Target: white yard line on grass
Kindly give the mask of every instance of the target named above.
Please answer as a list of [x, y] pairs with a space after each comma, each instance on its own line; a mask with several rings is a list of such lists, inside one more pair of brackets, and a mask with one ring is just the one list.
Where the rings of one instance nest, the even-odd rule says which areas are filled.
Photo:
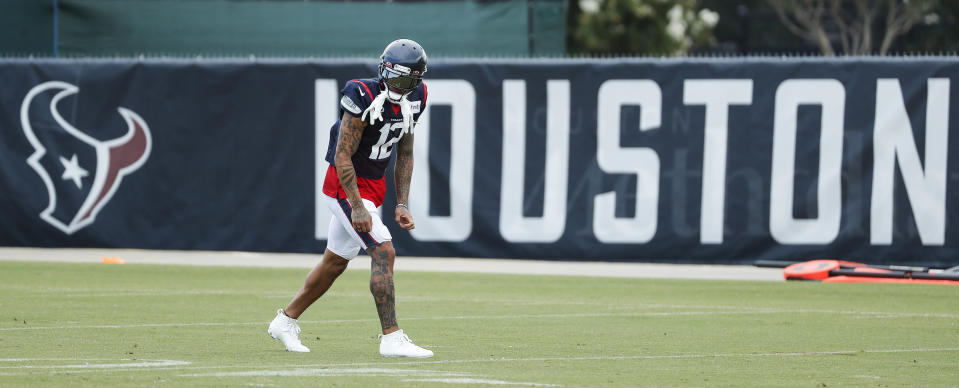
[[[533, 319], [554, 318], [609, 317], [658, 317], [681, 316], [723, 315], [771, 314], [791, 313], [812, 314], [830, 314], [853, 315], [874, 318], [934, 318], [957, 319], [959, 315], [953, 314], [907, 313], [897, 312], [865, 312], [830, 310], [800, 309], [796, 310], [782, 309], [758, 309], [735, 309], [715, 311], [628, 312], [608, 313], [537, 314], [487, 315], [474, 315], [423, 317], [411, 317], [403, 318], [404, 321], [431, 320], [475, 320], [498, 319]], [[155, 323], [112, 325], [74, 325], [10, 327], [0, 328], [0, 331], [59, 330], [66, 329], [113, 329], [136, 328], [175, 327], [201, 327], [205, 326], [216, 327], [235, 326], [268, 325], [268, 320], [258, 322], [221, 322]], [[323, 320], [300, 320], [299, 324], [326, 324], [372, 322], [378, 322], [375, 318]]]
[[373, 368], [299, 368], [295, 369], [273, 370], [254, 370], [231, 372], [218, 372], [194, 374], [185, 374], [180, 376], [193, 377], [236, 377], [259, 376], [392, 376], [423, 377], [430, 376], [447, 377], [470, 376], [471, 373], [442, 371], [411, 369]]
[[252, 377], [256, 376], [295, 377], [338, 377], [361, 376], [384, 377], [407, 377], [404, 382], [439, 382], [449, 384], [513, 385], [532, 386], [561, 386], [561, 385], [530, 382], [516, 382], [477, 378], [473, 373], [443, 371], [412, 369], [370, 368], [299, 368], [297, 369], [273, 370], [260, 370], [229, 372], [219, 372], [188, 374], [180, 375], [184, 377]]
[[[119, 362], [92, 364], [88, 363], [61, 365], [22, 365], [0, 366], [0, 369], [103, 369], [126, 368], [142, 368], [165, 367], [185, 365], [191, 364], [191, 362], [174, 360], [99, 360], [102, 361], [136, 361], [134, 362]], [[49, 361], [52, 359], [22, 359], [25, 361]], [[66, 359], [62, 359], [62, 361], [88, 361], [81, 359], [72, 360]]]
[[[382, 360], [374, 362], [294, 364], [272, 365], [260, 365], [253, 367], [246, 365], [234, 365], [230, 366], [220, 365], [203, 366], [199, 365], [185, 366], [156, 367], [147, 369], [114, 367], [98, 369], [60, 371], [53, 368], [44, 372], [48, 374], [67, 373], [92, 373], [142, 371], [173, 371], [235, 369], [240, 373], [264, 373], [294, 370], [300, 368], [317, 368], [382, 367], [390, 365], [430, 365], [488, 363], [537, 362], [550, 361], [566, 362], [585, 361], [619, 361], [642, 360], [686, 359], [729, 358], [802, 357], [829, 356], [859, 354], [915, 353], [936, 352], [959, 352], [959, 347], [941, 348], [883, 349], [858, 350], [804, 351], [745, 353], [641, 355], [610, 355], [559, 357], [491, 358], [451, 360], [418, 360], [402, 361]], [[37, 374], [37, 372], [1, 373], [0, 375], [14, 375]], [[193, 376], [198, 375], [194, 373], [183, 376]]]
[[0, 362], [14, 362], [37, 361], [116, 361], [113, 359], [91, 358], [10, 358], [6, 359], [0, 359]]

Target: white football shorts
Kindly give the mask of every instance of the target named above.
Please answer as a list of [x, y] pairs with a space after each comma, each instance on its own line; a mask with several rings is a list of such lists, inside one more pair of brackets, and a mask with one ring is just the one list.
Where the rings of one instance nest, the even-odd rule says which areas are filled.
[[383, 224], [380, 214], [380, 209], [371, 201], [363, 199], [364, 204], [372, 219], [372, 231], [364, 233], [358, 233], [353, 227], [351, 219], [352, 209], [348, 200], [335, 198], [324, 195], [326, 204], [333, 214], [330, 222], [327, 243], [327, 248], [335, 254], [350, 261], [357, 256], [361, 248], [368, 248], [393, 239], [387, 227]]

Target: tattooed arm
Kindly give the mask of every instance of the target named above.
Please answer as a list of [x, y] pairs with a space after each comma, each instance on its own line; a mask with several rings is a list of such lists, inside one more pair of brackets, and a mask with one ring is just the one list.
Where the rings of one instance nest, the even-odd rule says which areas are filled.
[[359, 232], [369, 232], [372, 228], [372, 220], [362, 201], [356, 181], [356, 175], [352, 160], [352, 156], [358, 149], [366, 124], [358, 117], [354, 117], [344, 112], [341, 121], [334, 159], [338, 178], [352, 208], [352, 225]]
[[397, 154], [395, 163], [394, 174], [396, 197], [398, 205], [395, 211], [397, 223], [403, 228], [409, 230], [413, 229], [414, 225], [412, 217], [406, 205], [408, 204], [408, 196], [414, 160], [413, 153], [413, 146], [414, 136], [411, 132], [404, 135], [397, 144], [396, 148]]

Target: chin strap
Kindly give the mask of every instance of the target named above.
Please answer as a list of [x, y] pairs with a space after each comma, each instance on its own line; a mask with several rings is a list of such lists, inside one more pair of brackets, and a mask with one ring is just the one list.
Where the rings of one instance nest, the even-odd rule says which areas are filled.
[[403, 134], [411, 133], [413, 128], [413, 115], [410, 103], [405, 94], [401, 99], [399, 103], [403, 119]]
[[374, 98], [369, 107], [363, 112], [361, 116], [361, 120], [366, 121], [367, 114], [369, 114], [369, 119], [370, 125], [375, 124], [376, 120], [383, 120], [382, 114], [383, 112], [383, 106], [387, 98], [388, 94], [388, 90], [383, 90], [378, 96]]

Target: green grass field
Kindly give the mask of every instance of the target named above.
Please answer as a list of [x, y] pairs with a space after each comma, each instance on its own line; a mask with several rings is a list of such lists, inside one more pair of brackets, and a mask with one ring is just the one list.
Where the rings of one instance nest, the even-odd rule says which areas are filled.
[[398, 321], [416, 343], [432, 349], [437, 356], [426, 360], [382, 359], [377, 352], [379, 326], [367, 284], [368, 270], [348, 270], [331, 291], [301, 317], [302, 339], [314, 352], [305, 354], [288, 353], [265, 331], [277, 308], [285, 306], [306, 275], [306, 269], [284, 269], [0, 262], [0, 386], [359, 386], [419, 387], [424, 386], [756, 386], [760, 387], [913, 386], [959, 386], [959, 286], [664, 280], [397, 272]]

